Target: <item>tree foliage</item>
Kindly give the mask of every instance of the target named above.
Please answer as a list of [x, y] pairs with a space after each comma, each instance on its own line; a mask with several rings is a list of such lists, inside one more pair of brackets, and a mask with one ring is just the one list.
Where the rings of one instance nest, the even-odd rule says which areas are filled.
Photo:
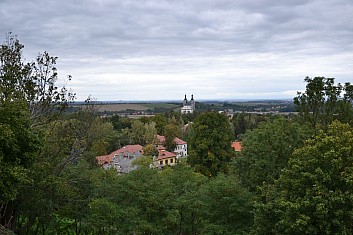
[[173, 167], [162, 171], [146, 168], [141, 168], [126, 175], [117, 177], [108, 173], [104, 173], [104, 183], [99, 183], [103, 180], [96, 181], [100, 184], [95, 189], [95, 194], [90, 203], [90, 208], [87, 218], [95, 233], [104, 234], [228, 234], [239, 234], [248, 231], [252, 222], [252, 202], [251, 195], [237, 183], [234, 178], [221, 175], [209, 180], [204, 175], [197, 173], [183, 162]]
[[158, 151], [156, 147], [152, 144], [150, 144], [146, 145], [143, 149], [143, 152], [145, 156], [158, 156]]
[[227, 117], [218, 113], [212, 112], [200, 114], [196, 119], [193, 126], [194, 133], [189, 144], [190, 148], [190, 155], [188, 158], [188, 162], [199, 172], [208, 176], [214, 176], [221, 172], [228, 172], [228, 165], [233, 155], [233, 150], [231, 149], [232, 133], [229, 122]]
[[223, 174], [220, 174], [213, 178], [206, 184], [202, 185], [200, 196], [203, 203], [202, 209], [203, 215], [206, 221], [204, 223], [205, 225], [201, 234], [243, 234], [248, 233], [253, 223], [253, 198], [251, 193], [241, 186], [236, 176], [227, 176]]
[[287, 168], [282, 171], [280, 177], [272, 184], [266, 185], [262, 187], [262, 196], [261, 201], [257, 204], [255, 230], [259, 233], [288, 234], [351, 234], [353, 231], [352, 221], [353, 215], [353, 192], [353, 129], [349, 125], [340, 123], [336, 121], [328, 127], [328, 132], [322, 131], [313, 139], [306, 142], [305, 146], [295, 151], [293, 156], [290, 160]]
[[315, 128], [326, 127], [334, 120], [338, 120], [344, 123], [348, 123], [353, 124], [353, 109], [352, 105], [353, 99], [353, 85], [348, 82], [343, 85], [339, 83], [337, 84], [334, 83], [334, 78], [317, 77], [313, 78], [307, 77], [303, 80], [307, 83], [305, 92], [298, 92], [296, 97], [294, 99], [295, 106], [300, 115], [305, 122], [309, 122], [311, 126]]
[[175, 138], [179, 136], [180, 136], [180, 129], [177, 125], [169, 124], [165, 126], [165, 128], [164, 132], [165, 136], [164, 145], [168, 151], [174, 151], [177, 145], [175, 141]]
[[[0, 100], [23, 99], [27, 101], [30, 112], [31, 121], [32, 125], [37, 125], [48, 121], [48, 118], [54, 114], [54, 111], [60, 111], [67, 106], [67, 104], [75, 98], [75, 94], [67, 89], [65, 83], [61, 88], [57, 86], [58, 75], [56, 65], [57, 57], [50, 56], [48, 52], [40, 53], [35, 61], [36, 62], [24, 63], [22, 57], [22, 51], [24, 47], [15, 36], [9, 33], [5, 42], [0, 49]], [[71, 81], [71, 76], [68, 77]]]
[[273, 122], [263, 123], [256, 129], [246, 134], [242, 143], [243, 149], [241, 155], [236, 160], [237, 168], [237, 172], [244, 186], [248, 187], [252, 191], [256, 191], [256, 188], [264, 183], [272, 182], [278, 178], [282, 169], [286, 167], [291, 156], [295, 149], [301, 147], [304, 143], [306, 139], [310, 137], [310, 129], [297, 123], [282, 118], [274, 120]]
[[258, 127], [258, 125], [262, 122], [267, 121], [266, 117], [263, 115], [254, 114], [250, 113], [239, 113], [234, 115], [232, 119], [232, 123], [234, 127], [235, 136], [235, 139], [241, 139], [244, 134], [245, 134], [247, 130], [252, 130]]
[[28, 63], [24, 63], [22, 57], [22, 52], [23, 46], [16, 37], [9, 33], [5, 42], [1, 45], [0, 52], [0, 161], [0, 216], [1, 224], [12, 229], [16, 228], [20, 213], [20, 207], [23, 189], [35, 183], [34, 173], [41, 174], [32, 170], [43, 148], [43, 132], [45, 128], [44, 124], [48, 124], [54, 113], [66, 105], [69, 100], [73, 99], [74, 95], [66, 90], [65, 85], [60, 89], [55, 84], [57, 81], [57, 74], [55, 66], [57, 57], [51, 57], [47, 52], [40, 54], [35, 62]]
[[[0, 193], [0, 205], [4, 205], [8, 202], [15, 199], [18, 195], [19, 187], [31, 181], [31, 180], [28, 176], [28, 168], [32, 165], [35, 156], [40, 147], [39, 134], [30, 128], [30, 119], [27, 105], [25, 101], [17, 100], [10, 101], [6, 100], [1, 103], [0, 110]], [[0, 214], [0, 218], [4, 218], [6, 221], [5, 215]], [[0, 207], [0, 213], [6, 213], [1, 209], [5, 209]]]

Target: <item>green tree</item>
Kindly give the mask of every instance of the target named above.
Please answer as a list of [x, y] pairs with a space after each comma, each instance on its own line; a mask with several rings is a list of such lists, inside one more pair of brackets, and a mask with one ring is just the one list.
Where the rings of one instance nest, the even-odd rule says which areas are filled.
[[207, 177], [199, 173], [195, 173], [194, 170], [183, 161], [182, 161], [172, 168], [163, 171], [161, 175], [168, 183], [169, 191], [173, 198], [174, 199], [170, 201], [164, 226], [167, 226], [168, 234], [202, 234], [203, 229], [205, 226], [205, 212], [203, 206], [203, 202], [201, 199], [202, 194], [201, 187], [207, 183]]
[[190, 141], [190, 154], [188, 158], [188, 162], [195, 167], [195, 170], [207, 176], [214, 176], [221, 172], [227, 172], [229, 163], [233, 155], [233, 151], [231, 147], [232, 133], [229, 122], [227, 117], [218, 113], [212, 112], [200, 114], [196, 119], [193, 125], [194, 133]]
[[5, 42], [1, 45], [0, 52], [0, 97], [2, 100], [15, 99], [21, 99], [30, 100], [34, 97], [35, 82], [31, 78], [32, 64], [29, 63], [25, 64], [22, 60], [22, 50], [24, 46], [20, 43], [18, 39], [10, 33], [8, 33]]
[[161, 177], [158, 170], [142, 167], [126, 175], [115, 178], [111, 176], [106, 180], [104, 184], [98, 182], [99, 186], [95, 189], [96, 195], [90, 203], [90, 210], [93, 216], [89, 220], [96, 231], [105, 234], [169, 234], [164, 221], [166, 220], [171, 197], [170, 187], [165, 178]]
[[156, 124], [157, 133], [160, 135], [164, 135], [164, 129], [168, 122], [167, 123], [167, 119], [164, 115], [160, 114], [157, 114], [151, 118], [151, 121], [155, 122]]
[[[29, 108], [31, 120], [31, 125], [34, 126], [47, 122], [55, 114], [67, 107], [68, 102], [72, 101], [75, 97], [74, 93], [67, 89], [65, 85], [60, 88], [56, 84], [58, 77], [56, 65], [57, 57], [50, 56], [48, 52], [40, 53], [34, 62], [24, 64], [22, 57], [22, 51], [24, 47], [15, 36], [9, 33], [5, 42], [0, 49], [0, 99], [24, 99], [27, 101]], [[71, 76], [69, 76], [69, 80], [71, 80]]]
[[[9, 33], [5, 42], [1, 45], [0, 52], [0, 163], [0, 222], [13, 230], [23, 226], [23, 220], [28, 219], [26, 224], [33, 224], [30, 217], [23, 212], [27, 210], [23, 206], [24, 195], [39, 195], [40, 197], [33, 197], [32, 204], [34, 209], [32, 214], [38, 214], [34, 205], [38, 205], [45, 196], [49, 196], [52, 188], [60, 185], [60, 180], [51, 175], [46, 175], [37, 168], [37, 161], [45, 146], [45, 129], [50, 120], [66, 107], [67, 103], [74, 98], [74, 94], [67, 90], [64, 86], [60, 88], [56, 85], [57, 80], [56, 57], [52, 57], [46, 52], [39, 55], [34, 63], [24, 63], [22, 59], [22, 51], [24, 47], [15, 36]], [[34, 219], [41, 220], [37, 224], [43, 225], [48, 223], [52, 216], [45, 217], [53, 204], [47, 203], [41, 212], [43, 217], [35, 216]], [[34, 185], [39, 186], [47, 185], [46, 191], [37, 190], [43, 194], [30, 194], [31, 190], [25, 191]], [[37, 179], [41, 179], [42, 185], [37, 184]]]
[[247, 130], [252, 130], [258, 127], [258, 126], [261, 122], [265, 122], [268, 121], [266, 116], [257, 114], [247, 113], [242, 112], [242, 113], [235, 114], [232, 119], [232, 122], [234, 126], [235, 135], [235, 139], [241, 139], [244, 134], [245, 134]]
[[306, 142], [305, 146], [294, 152], [293, 156], [290, 160], [287, 168], [282, 171], [279, 179], [272, 184], [266, 185], [262, 187], [262, 198], [256, 206], [256, 211], [255, 230], [260, 234], [353, 234], [352, 220], [353, 216], [353, 158], [353, 129], [349, 125], [340, 123], [336, 121], [328, 127], [328, 132], [320, 131], [318, 135], [313, 139]]
[[134, 120], [133, 124], [132, 122], [132, 127], [130, 131], [130, 138], [131, 144], [139, 144], [143, 146], [146, 144], [145, 135], [145, 129], [144, 125], [141, 121], [137, 120]]
[[204, 221], [204, 226], [201, 234], [244, 234], [249, 232], [253, 222], [253, 199], [251, 193], [241, 186], [239, 182], [236, 178], [236, 176], [226, 176], [223, 174], [219, 174], [201, 186], [200, 192], [202, 216]]
[[268, 123], [263, 123], [256, 129], [247, 133], [244, 137], [242, 144], [243, 148], [242, 152], [236, 160], [237, 172], [241, 180], [242, 184], [254, 192], [258, 186], [260, 186], [265, 182], [272, 182], [278, 178], [282, 169], [286, 167], [291, 156], [295, 149], [303, 146], [306, 139], [310, 137], [310, 129], [297, 123], [282, 118]]
[[178, 135], [180, 132], [180, 130], [178, 126], [177, 125], [169, 124], [165, 126], [164, 135], [165, 133], [165, 138], [164, 145], [168, 151], [174, 151], [177, 145], [175, 141], [175, 139]]
[[117, 115], [115, 115], [111, 117], [107, 120], [110, 120], [113, 125], [114, 129], [118, 131], [122, 131], [120, 130], [127, 128], [131, 128], [131, 120], [129, 118], [125, 117], [121, 117]]
[[353, 96], [353, 85], [348, 82], [343, 85], [339, 83], [337, 84], [334, 83], [334, 78], [317, 77], [313, 78], [307, 77], [303, 80], [307, 83], [305, 92], [297, 92], [297, 97], [294, 98], [294, 103], [298, 112], [304, 121], [310, 123], [313, 128], [327, 127], [333, 120], [338, 120], [345, 123], [353, 124], [353, 110], [352, 106]]
[[23, 185], [29, 184], [32, 180], [29, 176], [29, 170], [40, 147], [40, 137], [37, 132], [30, 128], [30, 117], [27, 104], [24, 100], [14, 99], [16, 100], [0, 100], [0, 219], [1, 225], [4, 225], [13, 229], [17, 220], [13, 218], [16, 208], [14, 201], [18, 196], [20, 189]]
[[158, 151], [156, 147], [152, 144], [150, 144], [146, 145], [143, 149], [143, 152], [145, 156], [158, 156]]
[[145, 133], [144, 137], [145, 141], [146, 144], [150, 144], [155, 143], [156, 138], [157, 134], [156, 124], [153, 122], [149, 123], [144, 124]]

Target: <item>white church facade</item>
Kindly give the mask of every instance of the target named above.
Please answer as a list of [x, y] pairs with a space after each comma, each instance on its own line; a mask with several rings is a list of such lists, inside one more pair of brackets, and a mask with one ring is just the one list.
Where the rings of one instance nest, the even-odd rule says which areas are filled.
[[183, 101], [183, 107], [181, 109], [181, 114], [184, 114], [193, 113], [195, 109], [195, 101], [192, 94], [191, 99], [189, 102], [187, 99], [186, 94], [185, 97]]

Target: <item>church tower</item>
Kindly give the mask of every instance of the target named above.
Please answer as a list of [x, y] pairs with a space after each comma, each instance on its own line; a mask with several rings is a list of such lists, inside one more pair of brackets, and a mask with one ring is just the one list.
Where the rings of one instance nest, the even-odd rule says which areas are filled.
[[192, 93], [190, 104], [191, 102], [191, 106], [193, 107], [194, 110], [195, 108], [195, 101], [193, 97], [193, 95]]
[[188, 101], [187, 100], [186, 94], [185, 93], [185, 97], [183, 101], [183, 106], [186, 106]]
[[184, 114], [193, 113], [195, 109], [195, 101], [193, 96], [192, 94], [190, 102], [188, 102], [186, 95], [185, 93], [185, 97], [183, 101], [183, 107], [181, 109], [181, 113]]

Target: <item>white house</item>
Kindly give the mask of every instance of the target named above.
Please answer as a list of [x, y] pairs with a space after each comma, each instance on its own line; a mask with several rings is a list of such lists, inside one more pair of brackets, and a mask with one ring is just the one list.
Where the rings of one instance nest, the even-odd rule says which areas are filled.
[[[179, 158], [188, 156], [187, 147], [187, 142], [177, 137], [176, 136], [174, 140], [176, 144], [176, 147], [173, 152], [176, 154], [176, 158]], [[159, 141], [158, 145], [164, 145], [165, 137], [166, 136], [163, 136], [157, 135], [158, 143]]]

